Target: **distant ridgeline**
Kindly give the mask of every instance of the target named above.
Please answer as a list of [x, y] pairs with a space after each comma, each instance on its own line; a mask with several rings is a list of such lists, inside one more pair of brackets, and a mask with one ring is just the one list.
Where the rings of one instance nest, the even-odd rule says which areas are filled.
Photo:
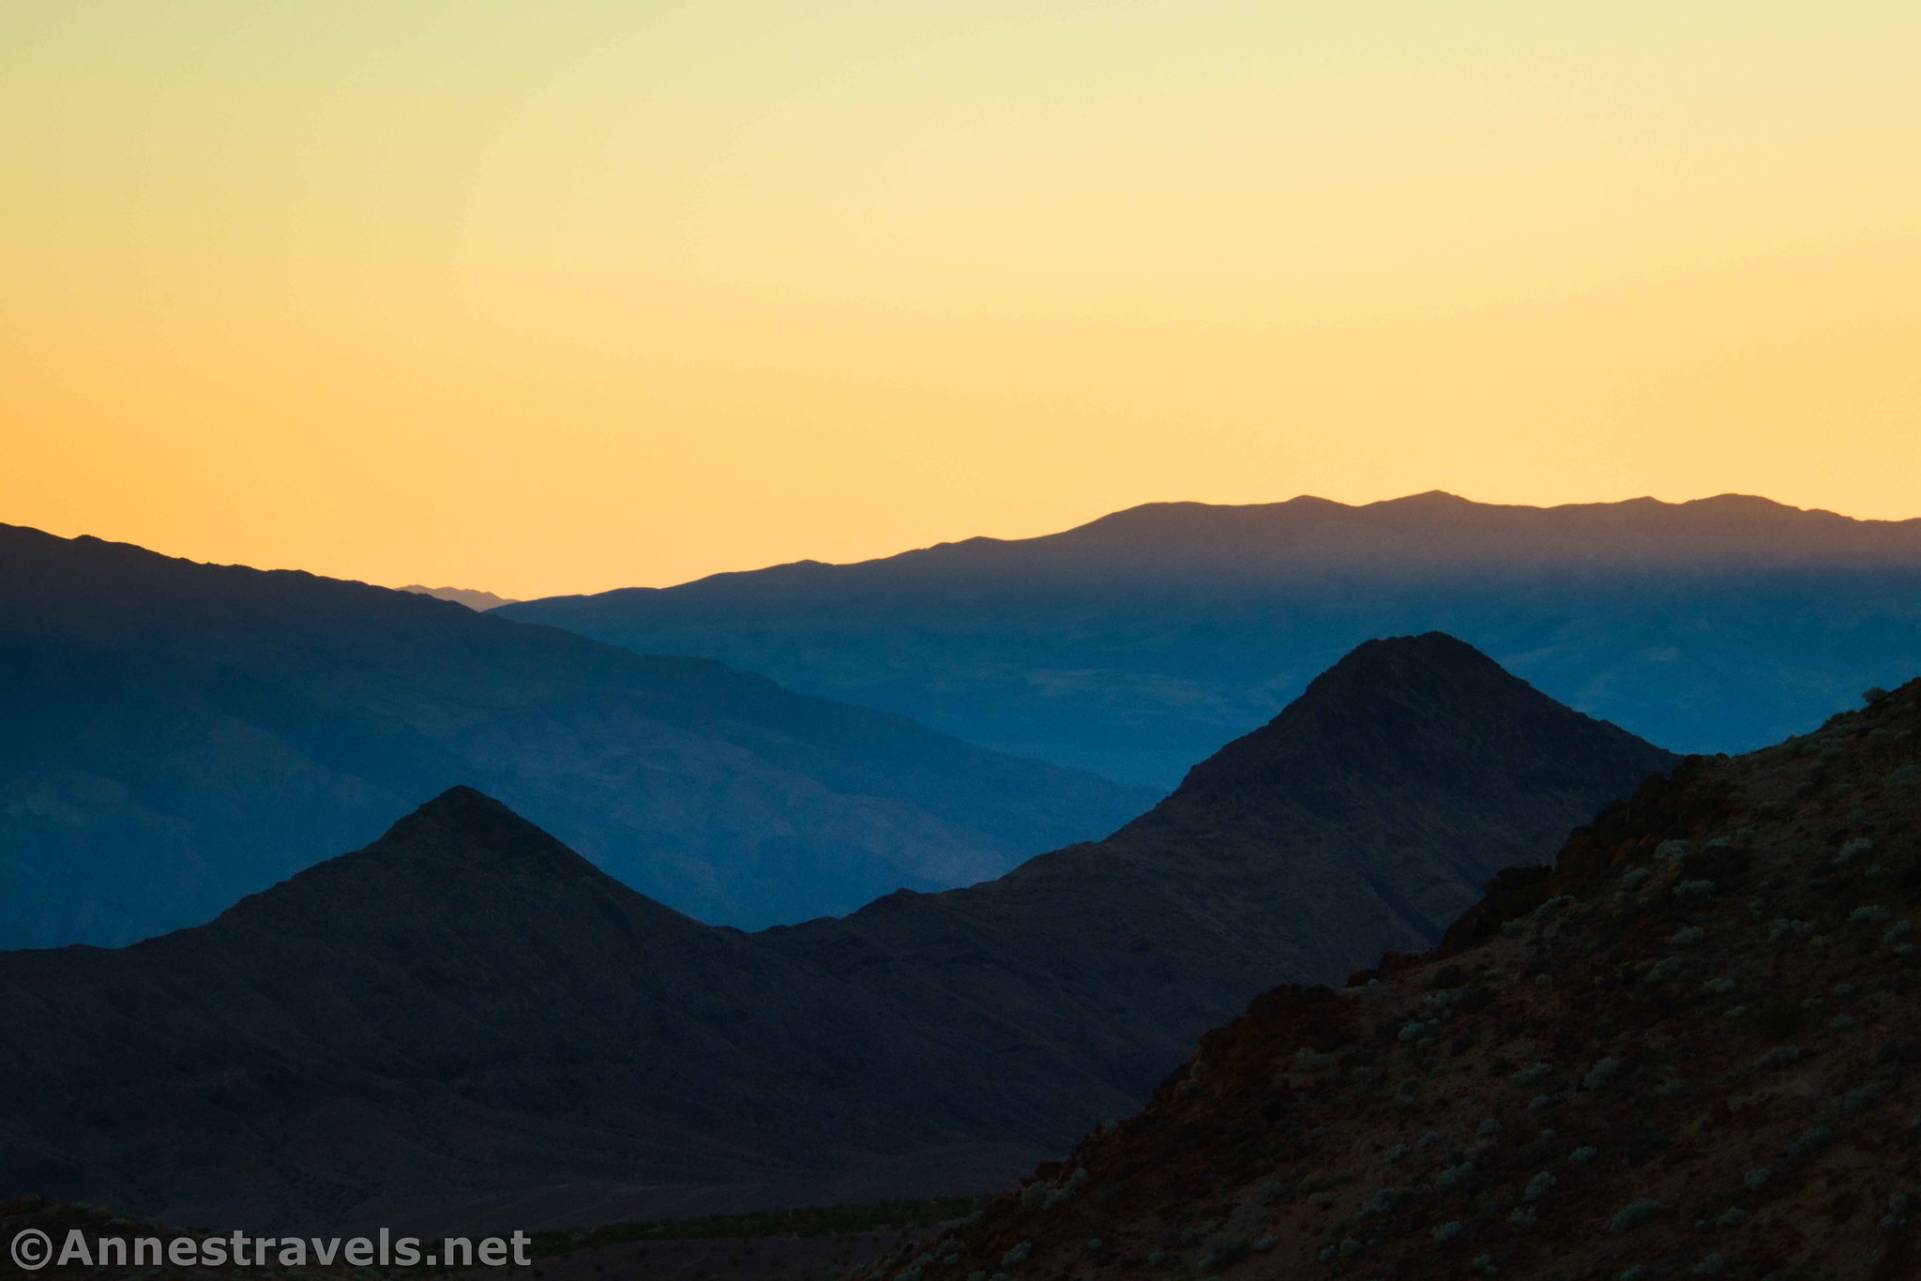
[[408, 584], [397, 590], [424, 595], [461, 604], [477, 611], [484, 611], [515, 602], [511, 600], [483, 590], [443, 586], [433, 587], [417, 584]]
[[128, 546], [0, 528], [0, 946], [119, 943], [194, 923], [322, 858], [364, 844], [400, 814], [455, 783], [480, 785], [546, 826], [625, 883], [709, 921], [752, 927], [850, 910], [892, 888], [938, 889], [994, 876], [1040, 849], [1108, 833], [1153, 800], [1154, 793], [971, 746], [889, 714], [808, 697], [708, 660], [652, 657], [418, 595], [293, 573], [191, 564]]
[[1865, 522], [1734, 495], [1675, 505], [1646, 500], [1547, 509], [1483, 505], [1436, 493], [1355, 508], [1309, 497], [1260, 507], [1151, 504], [1048, 537], [1011, 541], [972, 539], [851, 566], [804, 563], [714, 577], [666, 590], [636, 589], [507, 605], [504, 615], [558, 625], [642, 651], [712, 657], [767, 674], [796, 689], [900, 712], [964, 739], [1138, 783], [1170, 787], [1189, 763], [1262, 721], [1340, 655], [1367, 638], [1440, 629], [1469, 641], [1555, 697], [1680, 751], [1744, 751], [1808, 729], [1870, 685], [1895, 685], [1921, 667], [1921, 522]]

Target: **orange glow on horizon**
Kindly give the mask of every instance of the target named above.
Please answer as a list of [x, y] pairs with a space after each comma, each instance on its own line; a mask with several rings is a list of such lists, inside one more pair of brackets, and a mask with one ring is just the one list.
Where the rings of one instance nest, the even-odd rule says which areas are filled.
[[1609, 6], [1183, 3], [630, 6], [562, 0], [535, 6], [14, 4], [0, 18], [0, 148], [11, 174], [0, 216], [1, 521], [131, 541], [173, 554], [396, 583], [459, 584], [520, 597], [676, 580], [803, 557], [847, 561], [974, 534], [1037, 535], [1153, 499], [1268, 502], [1306, 493], [1357, 503], [1440, 487], [1475, 499], [1534, 504], [1743, 492], [1870, 518], [1921, 516], [1921, 92], [1912, 73], [1921, 9], [1893, 4]]

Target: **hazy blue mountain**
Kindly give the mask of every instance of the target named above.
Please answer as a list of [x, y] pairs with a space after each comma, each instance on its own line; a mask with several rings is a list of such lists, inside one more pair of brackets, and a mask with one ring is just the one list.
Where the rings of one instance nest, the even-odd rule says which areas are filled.
[[1897, 683], [1921, 662], [1921, 522], [1865, 522], [1734, 495], [1675, 505], [1648, 500], [1544, 509], [1480, 505], [1439, 493], [1357, 507], [1311, 498], [1245, 508], [1163, 503], [1125, 511], [1057, 535], [1014, 541], [975, 539], [854, 565], [793, 564], [682, 585], [519, 603], [501, 611], [647, 651], [708, 656], [766, 673], [797, 689], [900, 712], [964, 739], [1141, 783], [1171, 787], [1187, 764], [1258, 724], [1349, 648], [1372, 636], [1443, 630], [1470, 642], [1556, 698], [1681, 751], [1742, 751], [1808, 728], [1869, 685]]
[[438, 1214], [470, 1231], [480, 1213], [503, 1225], [988, 1188], [1140, 1102], [1201, 1036], [1277, 980], [1335, 979], [1393, 949], [1426, 946], [1497, 870], [1544, 859], [1568, 831], [1674, 758], [1618, 729], [1569, 712], [1452, 638], [1424, 635], [1361, 646], [1269, 724], [1196, 767], [1179, 790], [1108, 840], [1059, 849], [983, 886], [936, 894], [892, 893], [850, 917], [749, 934], [704, 926], [622, 886], [495, 801], [469, 788], [451, 788], [359, 852], [322, 863], [196, 927], [120, 950], [73, 948], [0, 954], [0, 1198], [31, 1192], [217, 1225], [377, 1224]]
[[1107, 833], [1152, 800], [1152, 793], [961, 743], [897, 716], [801, 695], [711, 661], [653, 657], [413, 594], [290, 573], [190, 564], [127, 546], [0, 526], [0, 944], [117, 943], [207, 919], [238, 897], [377, 834], [393, 817], [458, 782], [477, 783], [560, 836], [618, 879], [702, 920], [752, 927], [846, 910], [901, 885], [934, 890], [992, 877], [1036, 850]]

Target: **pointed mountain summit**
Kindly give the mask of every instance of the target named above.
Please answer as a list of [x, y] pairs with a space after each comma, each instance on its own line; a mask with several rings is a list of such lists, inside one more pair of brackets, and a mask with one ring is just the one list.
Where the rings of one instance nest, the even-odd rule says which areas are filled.
[[607, 879], [594, 866], [539, 827], [525, 819], [494, 798], [470, 786], [456, 784], [395, 823], [386, 833], [354, 858], [408, 858], [439, 865], [436, 869], [456, 873], [481, 868], [504, 873], [519, 873], [560, 880], [588, 878]]
[[1677, 760], [1671, 753], [1551, 700], [1463, 641], [1439, 632], [1366, 642], [1341, 659], [1273, 720], [1194, 767], [1178, 790], [1108, 843], [1147, 861], [1168, 850], [1242, 846], [1242, 857], [1298, 888], [1316, 877], [1355, 877], [1425, 945], [1436, 941], [1453, 917], [1477, 899], [1487, 881], [1504, 868], [1539, 857], [1577, 823]]
[[[705, 926], [627, 889], [506, 807], [472, 788], [456, 787], [421, 806], [364, 849], [323, 862], [237, 904], [212, 922], [120, 949], [68, 948], [0, 953], [0, 1093], [16, 1104], [0, 1125], [0, 1200], [25, 1193], [104, 1201], [171, 1220], [270, 1227], [398, 1223], [450, 1203], [487, 1201], [501, 1223], [534, 1224], [492, 1199], [526, 1193], [547, 1217], [603, 1194], [657, 1213], [693, 1188], [717, 1188], [733, 1207], [797, 1204], [900, 1149], [948, 1152], [957, 1141], [978, 1140], [1007, 1169], [1009, 1152], [1039, 1155], [1037, 1143], [1007, 1145], [994, 1118], [1015, 1108], [1001, 1086], [955, 1085], [952, 1047], [894, 1021], [871, 997], [736, 931]], [[887, 1170], [862, 1186], [866, 1199], [965, 1178], [933, 1156], [920, 1171]]]
[[1382, 777], [1403, 786], [1418, 781], [1486, 794], [1516, 789], [1540, 792], [1592, 787], [1597, 778], [1611, 778], [1616, 789], [1624, 792], [1669, 761], [1668, 754], [1612, 724], [1581, 715], [1544, 695], [1475, 648], [1443, 632], [1366, 641], [1309, 684], [1302, 696], [1266, 725], [1223, 748], [1193, 769], [1164, 807], [1236, 793], [1244, 798], [1269, 792], [1333, 814], [1352, 801], [1359, 780]]
[[843, 921], [815, 923], [772, 935], [810, 945], [859, 980], [898, 984], [905, 972], [972, 1000], [989, 990], [997, 1012], [1054, 1041], [1092, 1030], [1082, 1062], [1098, 1064], [1108, 1085], [1124, 1094], [1145, 1090], [1174, 1054], [1282, 974], [1329, 982], [1377, 961], [1383, 952], [1429, 947], [1503, 868], [1545, 861], [1570, 831], [1678, 757], [1558, 704], [1453, 637], [1431, 634], [1369, 643], [1354, 650], [1270, 723], [1194, 768], [1182, 788], [1110, 838], [1040, 856], [996, 881], [936, 895], [893, 895]]
[[[395, 823], [363, 850], [325, 861], [235, 905], [204, 928], [221, 947], [254, 946], [289, 956], [286, 940], [363, 940], [373, 958], [384, 941], [402, 932], [434, 944], [443, 957], [473, 950], [473, 972], [507, 980], [501, 969], [514, 963], [526, 938], [551, 930], [559, 921], [572, 923], [562, 945], [576, 951], [623, 949], [642, 932], [657, 946], [667, 939], [691, 939], [706, 927], [616, 882], [574, 851], [500, 802], [469, 786], [450, 787]], [[201, 941], [202, 931], [186, 930], [169, 938]], [[304, 961], [289, 970], [289, 977], [308, 975], [310, 966]], [[529, 976], [537, 976], [537, 961], [528, 957]]]

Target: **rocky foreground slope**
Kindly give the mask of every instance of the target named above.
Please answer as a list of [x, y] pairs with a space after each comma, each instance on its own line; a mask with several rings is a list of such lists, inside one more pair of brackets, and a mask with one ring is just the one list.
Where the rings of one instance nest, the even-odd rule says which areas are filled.
[[1356, 976], [1345, 988], [1279, 987], [1205, 1042], [1137, 1117], [1099, 1132], [972, 1222], [866, 1273], [915, 1281], [997, 1278], [1527, 1278], [1531, 1281], [1651, 1281], [1687, 1277], [1893, 1280], [1921, 1275], [1921, 949], [1921, 681], [1809, 734], [1751, 756], [1694, 759], [1573, 835], [1550, 873], [1506, 875], [1439, 948]]

